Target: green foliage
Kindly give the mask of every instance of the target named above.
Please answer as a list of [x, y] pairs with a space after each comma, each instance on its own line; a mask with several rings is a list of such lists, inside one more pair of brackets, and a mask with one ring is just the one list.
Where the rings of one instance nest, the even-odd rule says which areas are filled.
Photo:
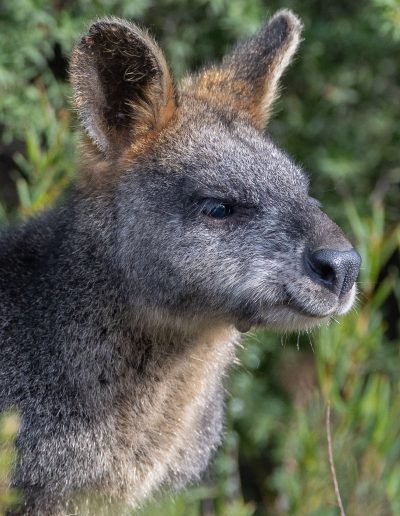
[[[104, 14], [132, 18], [153, 31], [167, 55], [173, 71], [180, 78], [186, 69], [195, 69], [213, 59], [219, 58], [234, 41], [255, 31], [265, 17], [282, 6], [293, 8], [304, 19], [305, 29], [301, 52], [284, 80], [284, 90], [268, 132], [310, 172], [313, 194], [324, 202], [326, 211], [351, 233], [363, 258], [358, 308], [340, 321], [311, 334], [278, 337], [268, 332], [258, 332], [247, 339], [238, 365], [229, 382], [227, 437], [208, 482], [173, 499], [168, 497], [143, 509], [143, 514], [184, 515], [212, 514], [206, 508], [212, 506], [216, 515], [258, 516], [266, 514], [325, 515], [338, 514], [327, 450], [325, 416], [328, 399], [331, 405], [332, 448], [338, 482], [347, 514], [400, 514], [400, 434], [399, 325], [400, 283], [398, 273], [400, 238], [399, 210], [400, 72], [400, 5], [398, 0], [300, 1], [224, 0], [72, 0], [3, 0], [0, 6], [0, 161], [8, 164], [0, 173], [0, 223], [27, 217], [55, 203], [77, 170], [78, 136], [69, 104], [70, 90], [66, 80], [66, 64], [73, 44], [90, 20]], [[10, 467], [10, 444], [0, 447], [0, 515], [9, 500], [2, 474]]]
[[15, 454], [13, 448], [14, 440], [18, 427], [18, 419], [16, 415], [10, 412], [8, 413], [4, 413], [0, 418], [0, 515], [5, 514], [6, 510], [13, 506], [18, 501], [17, 493], [9, 488], [9, 474]]
[[20, 169], [15, 181], [19, 202], [19, 215], [23, 217], [31, 216], [49, 206], [53, 201], [59, 197], [73, 176], [76, 171], [76, 165], [74, 160], [70, 161], [69, 157], [74, 151], [78, 142], [69, 133], [69, 125], [70, 117], [68, 111], [62, 111], [56, 114], [53, 108], [49, 105], [46, 96], [40, 98], [42, 108], [43, 118], [46, 124], [42, 134], [42, 142], [39, 141], [39, 135], [33, 126], [27, 128], [24, 132], [26, 148], [24, 153], [18, 153], [14, 154], [15, 163]]

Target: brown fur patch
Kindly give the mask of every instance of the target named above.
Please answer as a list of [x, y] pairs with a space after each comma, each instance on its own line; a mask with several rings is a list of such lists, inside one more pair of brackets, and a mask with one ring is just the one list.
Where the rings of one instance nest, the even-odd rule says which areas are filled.
[[253, 87], [247, 82], [243, 80], [239, 80], [235, 78], [235, 71], [232, 69], [227, 69], [211, 68], [203, 73], [197, 81], [187, 79], [183, 84], [183, 88], [185, 92], [218, 107], [224, 107], [230, 110], [241, 113], [249, 117], [254, 124], [261, 129], [262, 127], [262, 119], [259, 100], [254, 94]]
[[215, 105], [224, 106], [231, 110], [246, 115], [259, 130], [263, 130], [268, 120], [273, 103], [278, 93], [279, 80], [290, 61], [300, 41], [301, 23], [291, 11], [283, 10], [278, 12], [258, 34], [246, 42], [242, 43], [225, 58], [221, 66], [209, 68], [195, 78], [190, 78], [183, 82], [184, 91]]

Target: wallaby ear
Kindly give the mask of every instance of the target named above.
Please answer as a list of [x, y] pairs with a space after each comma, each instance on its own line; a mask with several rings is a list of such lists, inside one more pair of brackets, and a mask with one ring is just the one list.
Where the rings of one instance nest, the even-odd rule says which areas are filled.
[[163, 55], [160, 49], [149, 35], [134, 25], [118, 19], [111, 18], [95, 22], [73, 51], [70, 69], [75, 104], [79, 118], [89, 137], [98, 148], [107, 155], [120, 152], [138, 138], [165, 126], [175, 110], [175, 95], [173, 82]]
[[302, 25], [298, 17], [292, 12], [288, 10], [280, 10], [271, 18], [255, 36], [240, 44], [229, 54], [224, 58], [221, 65], [207, 69], [195, 79], [188, 83], [189, 88], [198, 96], [205, 98], [211, 102], [227, 105], [233, 109], [243, 112], [248, 115], [255, 126], [261, 130], [265, 128], [273, 102], [278, 92], [279, 80], [289, 63], [299, 44]]

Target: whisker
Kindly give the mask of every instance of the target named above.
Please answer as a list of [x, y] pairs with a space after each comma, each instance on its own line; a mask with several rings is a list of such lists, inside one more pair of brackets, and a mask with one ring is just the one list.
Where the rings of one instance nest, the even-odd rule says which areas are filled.
[[207, 361], [193, 355], [190, 355], [189, 357], [194, 360], [196, 360], [200, 362], [207, 363]]
[[312, 342], [311, 337], [309, 331], [306, 331], [309, 341], [311, 349], [312, 349], [313, 354], [315, 354], [315, 353]]

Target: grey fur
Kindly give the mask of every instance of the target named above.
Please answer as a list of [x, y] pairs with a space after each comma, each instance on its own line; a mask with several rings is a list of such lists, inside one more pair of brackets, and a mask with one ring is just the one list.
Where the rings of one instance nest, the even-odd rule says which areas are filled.
[[[223, 413], [223, 377], [234, 359], [239, 330], [260, 325], [284, 330], [307, 329], [351, 308], [355, 287], [342, 298], [312, 279], [303, 266], [306, 249], [351, 249], [340, 230], [308, 195], [308, 181], [303, 171], [258, 130], [271, 104], [270, 81], [275, 86], [297, 45], [301, 25], [292, 13], [283, 10], [253, 41], [239, 47], [221, 66], [204, 72], [176, 90], [159, 50], [148, 36], [133, 25], [114, 19], [97, 22], [76, 49], [71, 67], [78, 113], [88, 134], [81, 173], [68, 202], [19, 228], [4, 230], [0, 239], [0, 410], [15, 406], [22, 419], [17, 443], [18, 455], [13, 481], [25, 497], [19, 513], [35, 515], [64, 514], [75, 510], [79, 500], [95, 490], [105, 501], [117, 501], [135, 507], [160, 488], [180, 488], [200, 478], [221, 440]], [[210, 217], [205, 205], [216, 200], [235, 206], [233, 215], [221, 220]], [[113, 71], [122, 74], [115, 87], [108, 84], [111, 75], [101, 67], [102, 52], [114, 52]], [[253, 54], [236, 88], [234, 71], [248, 47]], [[225, 82], [234, 97], [220, 103], [217, 89]], [[253, 76], [264, 77], [265, 88], [247, 88]], [[264, 44], [273, 50], [273, 59], [266, 59]], [[148, 80], [137, 72], [150, 67]], [[110, 112], [107, 106], [118, 106], [119, 113]], [[95, 48], [98, 61], [88, 59]], [[258, 50], [263, 59], [253, 58]]]

